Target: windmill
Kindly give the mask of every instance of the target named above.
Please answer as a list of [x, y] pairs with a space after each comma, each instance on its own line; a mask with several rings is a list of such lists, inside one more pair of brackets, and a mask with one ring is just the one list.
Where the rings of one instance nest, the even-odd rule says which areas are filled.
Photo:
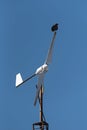
[[48, 124], [45, 120], [44, 122], [45, 118], [44, 120], [43, 109], [43, 91], [44, 81], [44, 77], [46, 73], [48, 70], [48, 65], [51, 63], [53, 50], [55, 37], [56, 37], [56, 32], [58, 29], [58, 24], [56, 24], [51, 27], [51, 31], [54, 32], [51, 44], [49, 49], [48, 52], [46, 59], [43, 65], [42, 65], [38, 68], [36, 70], [34, 74], [27, 78], [28, 79], [23, 80], [21, 75], [19, 72], [16, 76], [16, 85], [15, 83], [16, 87], [17, 88], [24, 83], [36, 76], [38, 76], [38, 82], [36, 86], [37, 89], [35, 98], [34, 103], [35, 106], [37, 102], [37, 100], [39, 100], [40, 108], [40, 122], [36, 123], [33, 124], [33, 128], [33, 130], [35, 129], [34, 127], [36, 126], [40, 126], [40, 130], [44, 130], [44, 129], [46, 125], [46, 130], [48, 130]]

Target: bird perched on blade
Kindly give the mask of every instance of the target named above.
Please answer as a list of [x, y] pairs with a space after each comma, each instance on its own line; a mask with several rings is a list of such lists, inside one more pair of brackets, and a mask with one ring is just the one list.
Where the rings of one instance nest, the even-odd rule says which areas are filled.
[[51, 27], [51, 31], [53, 32], [57, 30], [58, 30], [58, 24], [57, 23]]

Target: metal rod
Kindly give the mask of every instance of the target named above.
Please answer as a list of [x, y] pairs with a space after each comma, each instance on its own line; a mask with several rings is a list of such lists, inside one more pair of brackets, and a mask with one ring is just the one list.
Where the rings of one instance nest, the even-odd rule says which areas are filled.
[[43, 111], [43, 96], [42, 91], [42, 87], [41, 85], [40, 96], [40, 122], [44, 121], [43, 120], [43, 115], [42, 117]]
[[[40, 122], [43, 122], [43, 89], [41, 85], [40, 96]], [[41, 130], [43, 130], [43, 124], [41, 124]]]

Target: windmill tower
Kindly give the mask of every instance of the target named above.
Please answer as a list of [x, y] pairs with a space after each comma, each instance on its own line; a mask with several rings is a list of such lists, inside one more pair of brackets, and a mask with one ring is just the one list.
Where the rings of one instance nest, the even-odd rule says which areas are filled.
[[36, 129], [41, 130], [48, 130], [49, 128], [49, 124], [47, 123], [43, 113], [43, 87], [41, 86], [39, 97], [39, 102], [40, 108], [39, 112], [40, 110], [39, 114], [40, 112], [39, 117], [40, 115], [40, 121], [35, 123], [32, 125], [33, 129], [31, 130], [38, 130]]
[[45, 74], [48, 70], [48, 66], [50, 63], [52, 59], [52, 54], [53, 50], [54, 42], [56, 36], [56, 32], [58, 29], [58, 24], [56, 24], [51, 27], [51, 31], [54, 33], [53, 36], [52, 41], [50, 47], [48, 51], [48, 54], [46, 59], [43, 65], [39, 67], [33, 75], [24, 80], [22, 78], [20, 73], [19, 72], [16, 76], [16, 88], [18, 87], [27, 81], [36, 76], [38, 76], [38, 82], [36, 86], [37, 90], [36, 93], [35, 102], [34, 100], [34, 105], [36, 105], [38, 99], [40, 107], [40, 121], [35, 123], [34, 122], [32, 126], [33, 128], [31, 129], [36, 130], [47, 130], [49, 129], [49, 125], [46, 121], [45, 117], [43, 113], [43, 93], [44, 79]]

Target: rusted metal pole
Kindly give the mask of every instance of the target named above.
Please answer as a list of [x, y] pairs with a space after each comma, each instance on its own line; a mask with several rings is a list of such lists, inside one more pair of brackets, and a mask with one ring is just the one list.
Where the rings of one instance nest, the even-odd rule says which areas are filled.
[[39, 101], [40, 113], [39, 111], [40, 122], [34, 123], [33, 126], [33, 130], [37, 130], [35, 129], [42, 130], [48, 130], [49, 129], [49, 125], [45, 120], [44, 122], [43, 109], [43, 86], [41, 86], [40, 92], [39, 95], [38, 99], [39, 97]]
[[42, 125], [41, 126], [41, 130], [43, 130], [43, 87], [41, 85], [40, 96], [40, 121]]

